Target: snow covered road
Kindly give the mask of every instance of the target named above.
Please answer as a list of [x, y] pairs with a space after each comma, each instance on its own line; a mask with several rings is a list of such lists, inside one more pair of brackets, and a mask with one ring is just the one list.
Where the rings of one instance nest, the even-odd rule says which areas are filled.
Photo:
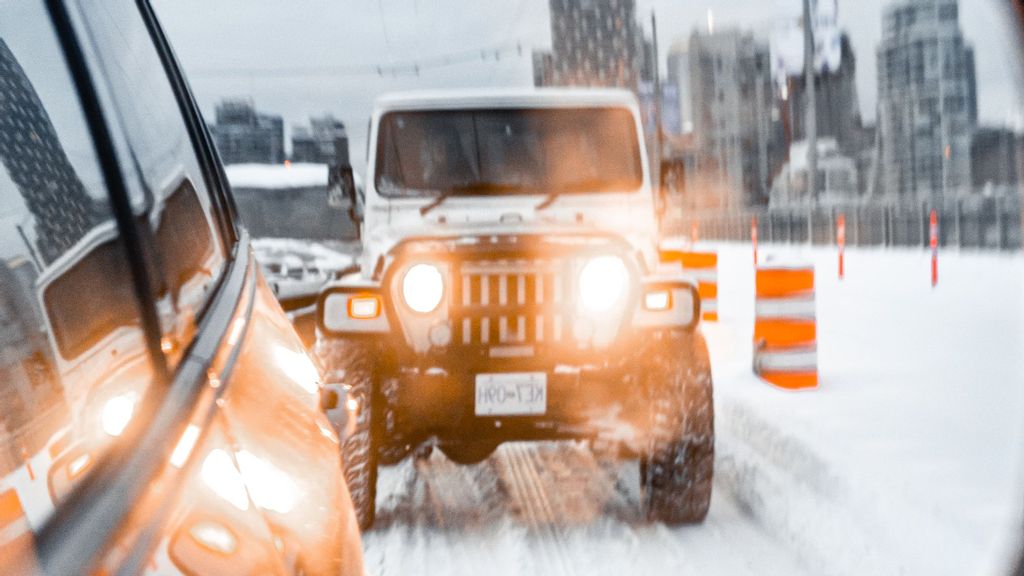
[[507, 444], [488, 460], [476, 466], [456, 466], [437, 451], [426, 460], [409, 460], [396, 467], [383, 469], [379, 482], [377, 525], [363, 537], [368, 571], [375, 575], [423, 574], [428, 575], [530, 575], [654, 574], [792, 575], [807, 574], [796, 553], [784, 548], [735, 502], [728, 487], [716, 487], [709, 516], [704, 526], [671, 529], [646, 522], [640, 515], [637, 465], [600, 462], [586, 447], [569, 443]]
[[846, 281], [837, 281], [833, 250], [765, 246], [763, 255], [801, 256], [817, 265], [819, 353], [822, 383], [819, 390], [795, 394], [769, 387], [750, 373], [753, 320], [753, 273], [748, 246], [719, 246], [721, 324], [706, 326], [716, 385], [716, 481], [710, 514], [704, 526], [671, 529], [641, 519], [636, 465], [602, 463], [584, 446], [572, 444], [507, 444], [483, 464], [461, 468], [440, 454], [381, 470], [378, 525], [363, 538], [370, 575], [405, 574], [617, 574], [823, 574], [999, 574], [1011, 540], [1020, 537], [1022, 428], [1024, 400], [1024, 260], [1019, 254], [942, 254], [939, 288], [930, 288], [927, 252], [919, 251], [848, 250]]

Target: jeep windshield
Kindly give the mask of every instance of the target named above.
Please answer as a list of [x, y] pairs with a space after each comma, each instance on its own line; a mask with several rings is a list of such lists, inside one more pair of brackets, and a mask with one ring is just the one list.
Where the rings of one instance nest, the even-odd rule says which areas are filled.
[[428, 197], [464, 195], [498, 195], [609, 192], [633, 192], [642, 186], [643, 174], [635, 121], [629, 110], [610, 108], [543, 109], [462, 110], [395, 112], [387, 114], [380, 123], [375, 186], [381, 194], [391, 197]]

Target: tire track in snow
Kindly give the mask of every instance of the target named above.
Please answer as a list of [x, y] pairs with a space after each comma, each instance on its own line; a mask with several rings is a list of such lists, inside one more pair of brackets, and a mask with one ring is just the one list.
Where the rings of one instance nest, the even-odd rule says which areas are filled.
[[543, 565], [553, 569], [555, 573], [565, 575], [576, 574], [566, 552], [566, 539], [559, 525], [546, 490], [536, 468], [536, 451], [534, 447], [521, 444], [505, 446], [503, 450], [508, 473], [512, 481], [509, 487], [520, 511], [524, 514], [531, 532], [536, 536], [544, 562]]
[[702, 526], [674, 528], [647, 522], [640, 510], [640, 488], [636, 462], [602, 460], [584, 445], [569, 443], [504, 444], [492, 457], [479, 465], [458, 466], [438, 452], [424, 460], [409, 460], [381, 471], [378, 526], [364, 536], [368, 570], [375, 576], [430, 574], [440, 576], [488, 574], [492, 576], [592, 574], [632, 574], [648, 576], [725, 573], [737, 576], [796, 575], [808, 573], [794, 558], [799, 552], [787, 549], [736, 502], [728, 473], [718, 479], [709, 520]]

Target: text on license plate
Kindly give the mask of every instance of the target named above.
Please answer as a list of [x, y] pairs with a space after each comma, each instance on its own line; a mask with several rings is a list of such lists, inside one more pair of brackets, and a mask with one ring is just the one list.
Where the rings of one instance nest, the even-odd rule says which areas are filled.
[[540, 415], [545, 413], [547, 402], [547, 373], [511, 373], [477, 374], [475, 382], [475, 414], [479, 416], [498, 415]]

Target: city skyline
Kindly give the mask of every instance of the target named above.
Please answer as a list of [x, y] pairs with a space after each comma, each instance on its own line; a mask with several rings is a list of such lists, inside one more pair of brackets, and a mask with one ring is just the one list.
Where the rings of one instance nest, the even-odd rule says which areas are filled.
[[894, 199], [941, 199], [969, 194], [971, 190], [971, 144], [978, 118], [975, 55], [973, 47], [963, 39], [960, 24], [960, 13], [957, 0], [903, 0], [885, 13], [883, 42], [878, 48], [880, 163], [881, 194]]
[[[396, 0], [369, 8], [343, 3], [328, 5], [310, 0], [295, 0], [293, 9], [282, 15], [279, 4], [269, 1], [228, 0], [198, 9], [189, 3], [159, 0], [155, 3], [194, 87], [203, 110], [210, 116], [217, 101], [226, 97], [252, 96], [263, 110], [284, 116], [286, 127], [327, 111], [348, 125], [356, 164], [364, 158], [365, 126], [374, 98], [382, 92], [415, 88], [447, 88], [478, 85], [521, 86], [533, 83], [532, 49], [551, 49], [547, 0], [489, 4], [480, 10], [466, 9], [465, 4], [452, 0], [437, 0], [429, 11], [417, 0]], [[996, 126], [1019, 125], [1020, 108], [1008, 58], [1002, 51], [1015, 43], [994, 1], [964, 12], [962, 24], [967, 41], [976, 45], [981, 123]], [[637, 0], [637, 18], [647, 31], [652, 7], [657, 10], [663, 74], [671, 44], [707, 24], [707, 7], [715, 10], [716, 28], [739, 27], [767, 34], [771, 26], [772, 2], [753, 2]], [[497, 61], [493, 58], [431, 70], [418, 76], [380, 77], [376, 75], [318, 76], [229, 75], [217, 71], [250, 69], [256, 66], [310, 68], [397, 62], [495, 44], [514, 47]], [[858, 59], [857, 84], [864, 121], [873, 121], [877, 93], [874, 51], [881, 37], [883, 0], [839, 0], [839, 23], [850, 35]], [[224, 35], [225, 26], [252, 33]], [[219, 50], [208, 50], [215, 38]], [[518, 43], [523, 48], [519, 56], [514, 49]]]

